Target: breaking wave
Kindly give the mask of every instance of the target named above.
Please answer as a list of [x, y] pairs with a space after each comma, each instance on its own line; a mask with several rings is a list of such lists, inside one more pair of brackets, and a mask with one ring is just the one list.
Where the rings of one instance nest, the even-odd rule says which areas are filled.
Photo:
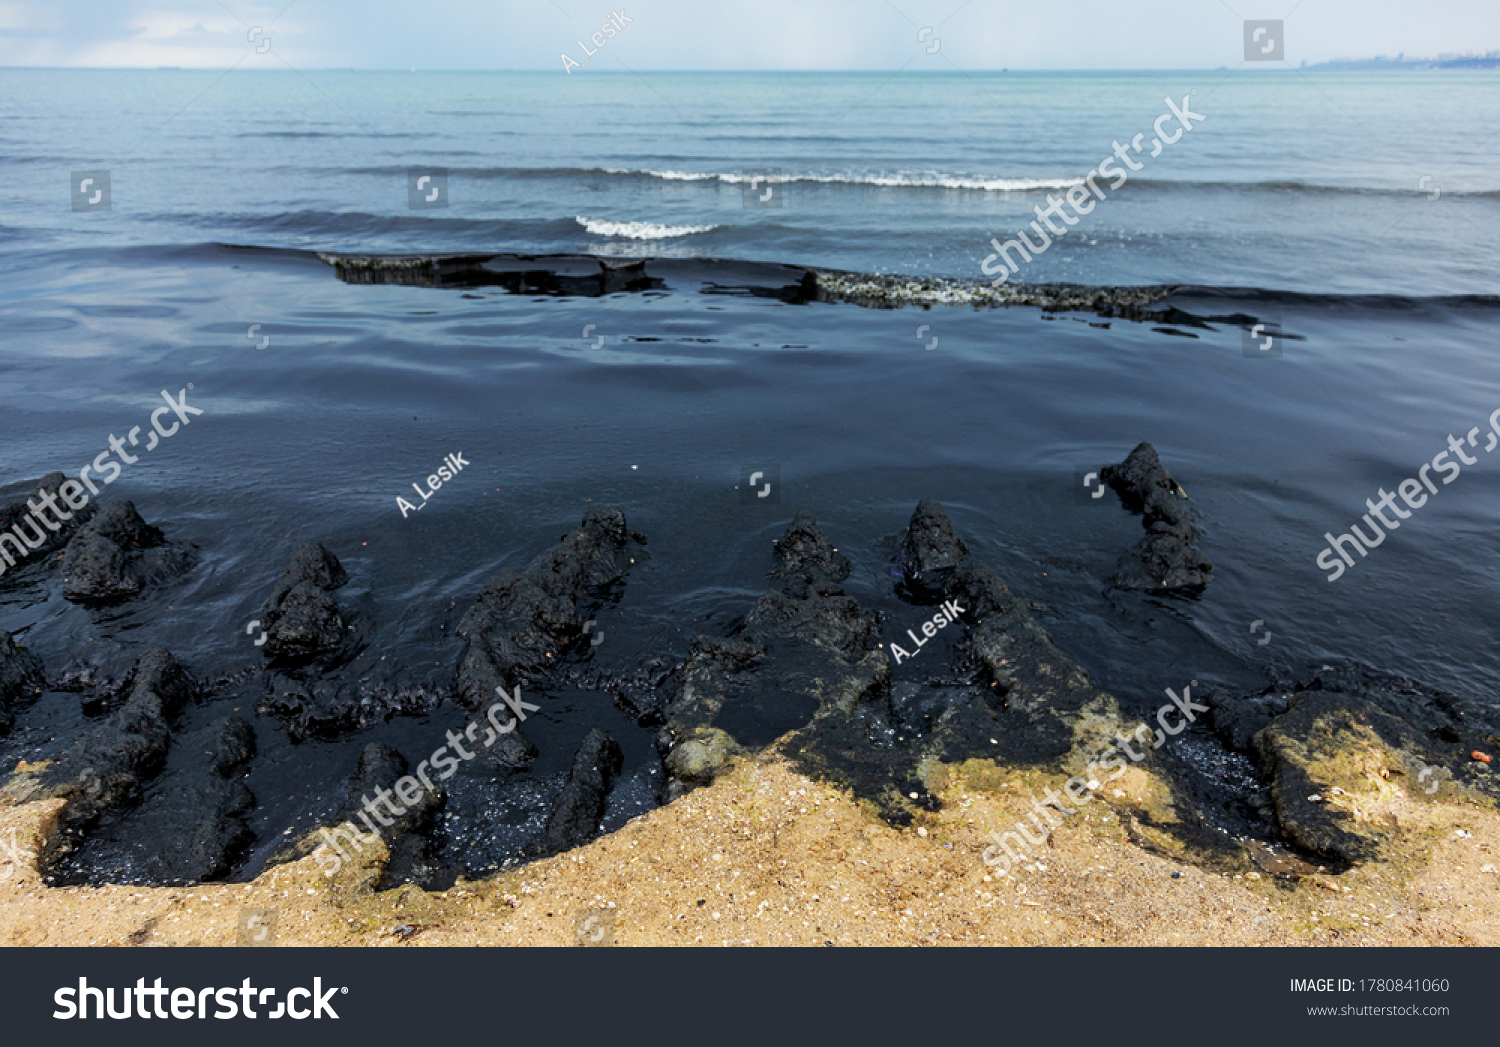
[[745, 184], [755, 178], [783, 183], [804, 182], [812, 183], [862, 185], [890, 188], [935, 188], [1003, 192], [1069, 188], [1084, 183], [1083, 177], [1035, 179], [1015, 178], [985, 178], [950, 175], [924, 174], [868, 175], [829, 175], [765, 173], [748, 172], [742, 173], [687, 172], [666, 170], [604, 169], [606, 174], [644, 176], [669, 181], [717, 181], [728, 184]]
[[621, 237], [640, 240], [659, 240], [708, 232], [719, 227], [715, 225], [671, 225], [646, 222], [617, 222], [578, 216], [574, 219], [589, 232], [596, 235]]

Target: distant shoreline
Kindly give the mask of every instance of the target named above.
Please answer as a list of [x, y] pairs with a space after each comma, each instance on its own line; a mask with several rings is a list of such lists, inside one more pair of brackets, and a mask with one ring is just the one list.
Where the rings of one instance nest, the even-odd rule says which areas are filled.
[[1403, 54], [1393, 58], [1382, 56], [1359, 59], [1337, 59], [1301, 67], [1308, 70], [1337, 71], [1431, 70], [1438, 69], [1500, 69], [1500, 52], [1490, 52], [1482, 55], [1441, 55], [1436, 58], [1406, 58]]

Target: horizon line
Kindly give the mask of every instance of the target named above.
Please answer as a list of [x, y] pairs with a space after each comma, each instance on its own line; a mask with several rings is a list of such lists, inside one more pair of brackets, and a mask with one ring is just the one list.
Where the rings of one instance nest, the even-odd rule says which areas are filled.
[[[1250, 72], [1302, 72], [1323, 66], [1375, 62], [1379, 59], [1333, 59], [1321, 62], [1292, 65], [1288, 62], [1208, 66], [1115, 67], [1006, 67], [959, 70], [909, 70], [910, 75], [958, 77], [980, 73], [1163, 73], [1237, 71], [1242, 65]], [[310, 66], [297, 69], [236, 69], [237, 72], [260, 73], [339, 72], [446, 73], [535, 73], [553, 75], [557, 70], [552, 67], [504, 68], [380, 67], [348, 66], [329, 67]], [[891, 74], [888, 67], [849, 69], [801, 69], [641, 68], [626, 70], [603, 69], [580, 75], [634, 75], [642, 73], [784, 74], [791, 75], [828, 74]], [[9, 65], [0, 63], [0, 70], [28, 71], [139, 71], [228, 72], [224, 67], [212, 65], [197, 66], [155, 65], [88, 66], [61, 65], [45, 66]], [[1405, 65], [1439, 59], [1409, 59], [1399, 64]], [[1483, 70], [1444, 69], [1432, 71], [1487, 71]]]

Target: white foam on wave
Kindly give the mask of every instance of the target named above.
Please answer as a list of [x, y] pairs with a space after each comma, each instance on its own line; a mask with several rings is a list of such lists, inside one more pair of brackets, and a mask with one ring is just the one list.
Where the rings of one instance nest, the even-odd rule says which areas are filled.
[[722, 176], [711, 173], [645, 170], [641, 169], [627, 169], [605, 168], [605, 173], [615, 175], [645, 175], [669, 181], [694, 181], [711, 180]]
[[613, 236], [639, 240], [658, 240], [703, 233], [719, 227], [715, 225], [671, 225], [646, 222], [616, 222], [576, 215], [575, 220], [590, 233], [603, 236]]
[[1110, 287], [1008, 284], [997, 287], [981, 280], [817, 271], [820, 299], [849, 302], [875, 308], [928, 307], [935, 305], [981, 307], [1027, 305], [1055, 311], [1087, 310], [1108, 316], [1139, 317], [1150, 306], [1170, 296], [1175, 286]]
[[1005, 192], [1047, 189], [1065, 189], [1084, 184], [1084, 178], [1034, 179], [980, 179], [957, 177], [925, 177], [899, 176], [874, 176], [856, 179], [809, 177], [809, 181], [830, 182], [850, 181], [856, 184], [866, 184], [884, 187], [914, 187], [977, 190], [995, 192]]
[[887, 188], [934, 188], [1000, 192], [1071, 188], [1085, 183], [1083, 177], [1030, 179], [1024, 178], [982, 178], [952, 175], [922, 174], [871, 175], [835, 175], [743, 173], [726, 172], [720, 173], [638, 169], [605, 169], [605, 173], [621, 175], [642, 175], [668, 181], [701, 181], [716, 180], [728, 184], [744, 184], [754, 178], [786, 183], [801, 182], [833, 184], [866, 185]]

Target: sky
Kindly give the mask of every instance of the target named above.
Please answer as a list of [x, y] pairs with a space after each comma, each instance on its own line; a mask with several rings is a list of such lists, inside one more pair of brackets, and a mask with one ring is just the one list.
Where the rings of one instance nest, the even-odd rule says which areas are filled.
[[[611, 63], [635, 70], [894, 70], [916, 60], [964, 71], [1011, 69], [1193, 69], [1233, 67], [1244, 59], [1243, 20], [1284, 19], [1286, 62], [1313, 64], [1335, 58], [1500, 51], [1500, 1], [1483, 0], [1045, 0], [1022, 3], [1010, 0], [631, 0], [611, 6], [602, 0], [270, 0], [0, 0], [0, 66], [92, 67], [291, 68], [563, 70], [563, 54], [582, 62], [591, 39], [616, 14], [615, 35], [604, 37]], [[1286, 68], [1270, 62], [1253, 64], [1258, 69]]]

